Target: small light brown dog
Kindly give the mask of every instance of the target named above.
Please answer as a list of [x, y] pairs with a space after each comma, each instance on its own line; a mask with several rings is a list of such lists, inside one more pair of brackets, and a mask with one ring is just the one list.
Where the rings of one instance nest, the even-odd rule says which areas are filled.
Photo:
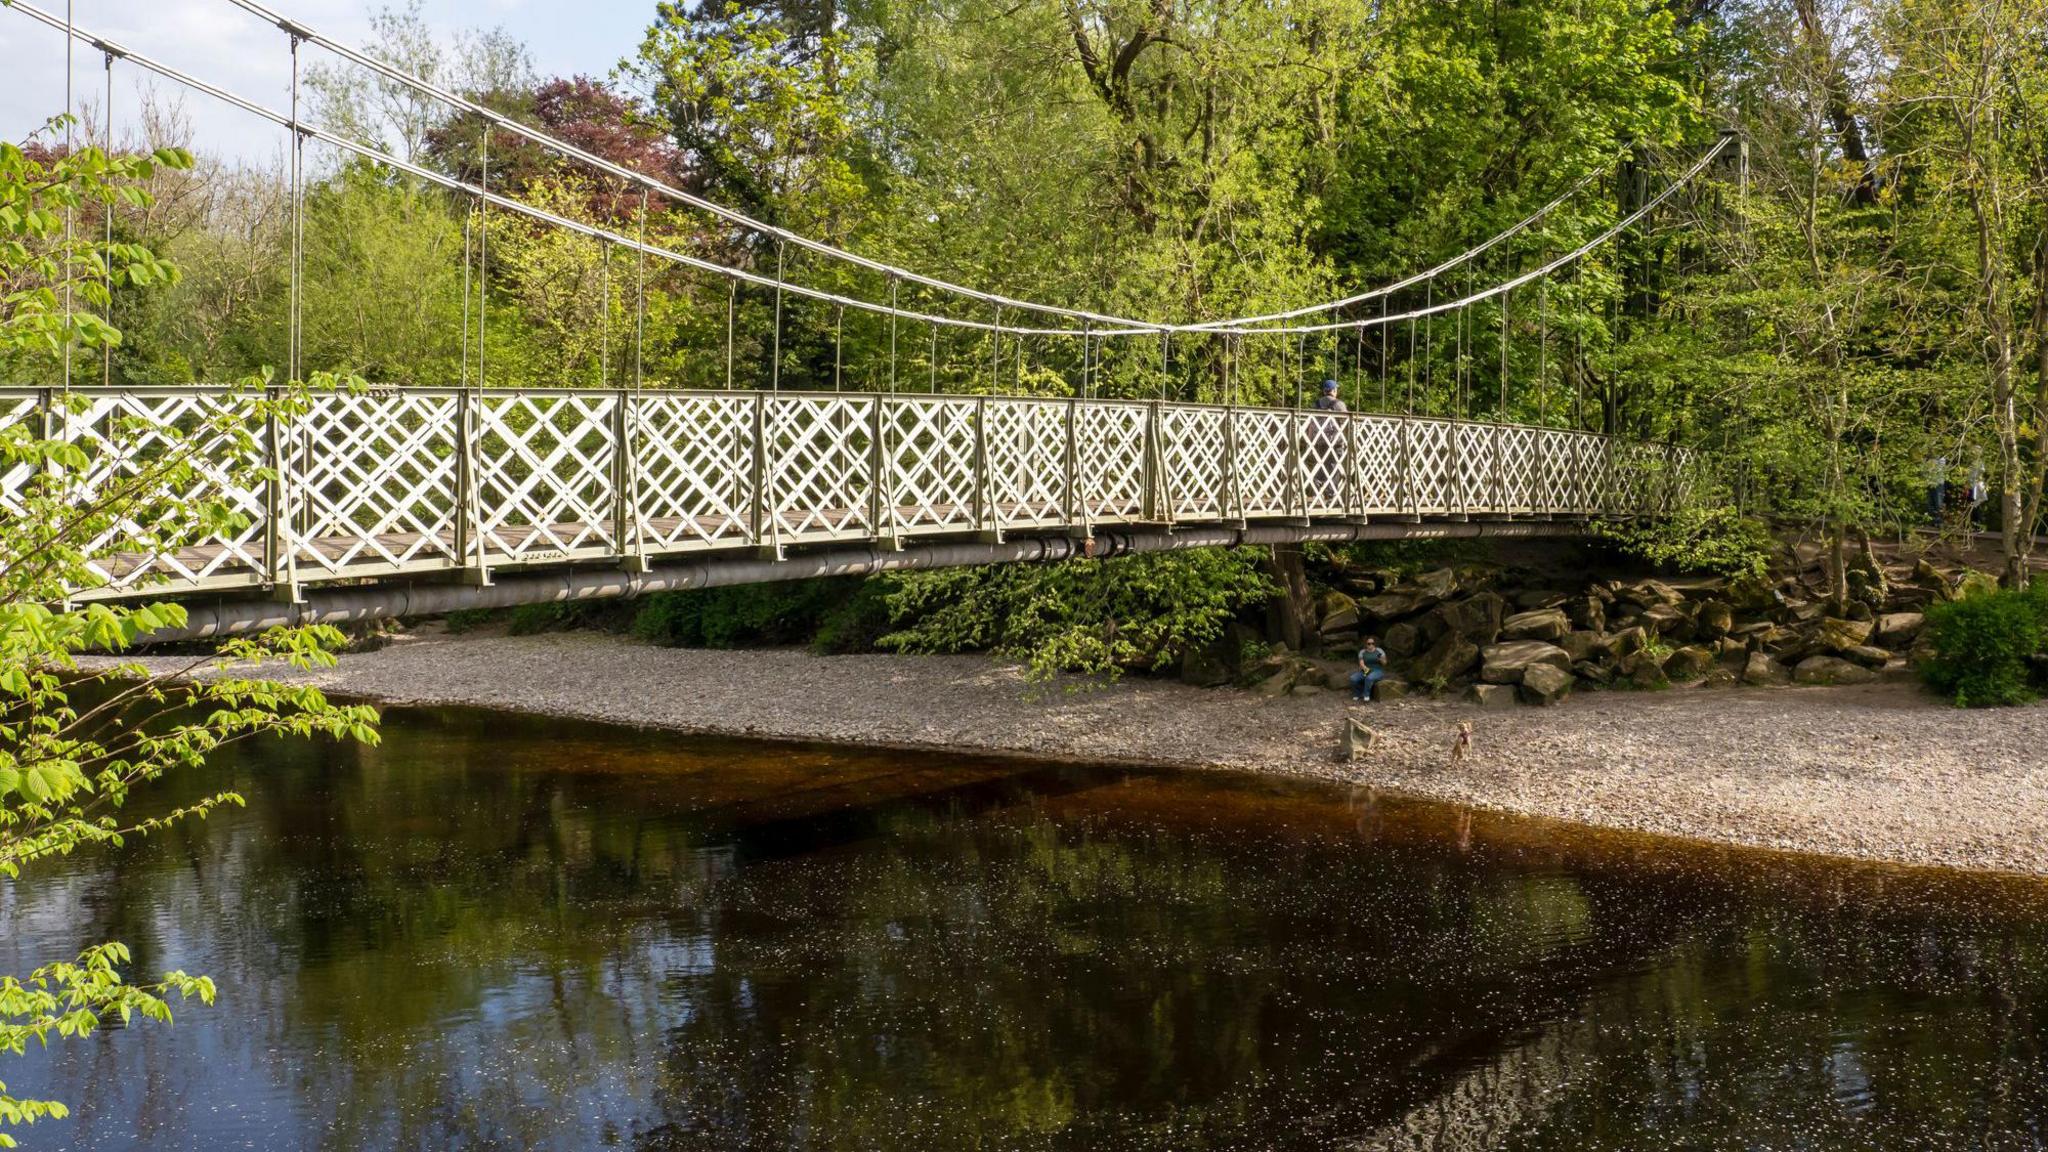
[[1449, 765], [1454, 768], [1461, 764], [1471, 745], [1472, 727], [1469, 721], [1460, 723], [1457, 733], [1450, 748]]

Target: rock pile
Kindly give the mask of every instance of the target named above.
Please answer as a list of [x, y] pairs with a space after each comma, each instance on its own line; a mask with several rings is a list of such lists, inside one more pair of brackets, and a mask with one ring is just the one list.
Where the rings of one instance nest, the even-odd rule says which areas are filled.
[[1390, 676], [1379, 684], [1378, 698], [1459, 689], [1482, 706], [1551, 705], [1584, 688], [1662, 689], [1675, 684], [1733, 685], [1852, 684], [1902, 670], [1925, 653], [1918, 648], [1926, 603], [1952, 597], [1973, 574], [1950, 575], [1923, 563], [1908, 580], [1859, 582], [1845, 611], [1836, 616], [1797, 582], [1731, 581], [1719, 578], [1607, 580], [1560, 588], [1493, 569], [1441, 568], [1408, 577], [1385, 571], [1343, 573], [1341, 587], [1323, 594], [1316, 605], [1320, 658], [1264, 641], [1255, 629], [1236, 624], [1221, 641], [1187, 657], [1182, 678], [1201, 685], [1242, 684], [1268, 696], [1346, 690], [1361, 636], [1377, 635], [1389, 655]]

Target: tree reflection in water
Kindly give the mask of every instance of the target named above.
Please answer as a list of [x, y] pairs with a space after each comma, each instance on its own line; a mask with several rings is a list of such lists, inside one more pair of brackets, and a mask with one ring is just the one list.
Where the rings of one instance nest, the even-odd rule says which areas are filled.
[[2048, 1119], [2042, 885], [1830, 865], [1584, 834], [1379, 796], [1233, 777], [715, 742], [465, 712], [393, 712], [381, 749], [270, 746], [183, 781], [194, 793], [232, 780], [249, 809], [0, 891], [5, 959], [61, 952], [87, 938], [129, 939], [144, 969], [176, 964], [220, 979], [223, 1007], [182, 1012], [176, 1028], [117, 1033], [7, 1063], [5, 1080], [31, 1095], [88, 1075], [114, 1086], [76, 1118], [32, 1133], [47, 1147], [568, 1148], [1233, 1148], [2037, 1147]]

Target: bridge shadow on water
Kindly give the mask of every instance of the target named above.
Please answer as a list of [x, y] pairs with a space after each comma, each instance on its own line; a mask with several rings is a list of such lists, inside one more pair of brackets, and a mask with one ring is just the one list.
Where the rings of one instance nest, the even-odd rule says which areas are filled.
[[275, 745], [222, 760], [167, 791], [238, 787], [248, 808], [0, 890], [0, 961], [12, 971], [102, 937], [129, 940], [143, 970], [176, 964], [221, 980], [221, 1005], [8, 1062], [9, 1089], [73, 1100], [76, 1116], [36, 1130], [48, 1146], [87, 1148], [339, 1147], [360, 1148], [1243, 1148], [2038, 1147], [2048, 1120], [2046, 885], [1831, 863], [1585, 832], [1324, 786], [1230, 775], [706, 739], [462, 710], [391, 710], [382, 748]]

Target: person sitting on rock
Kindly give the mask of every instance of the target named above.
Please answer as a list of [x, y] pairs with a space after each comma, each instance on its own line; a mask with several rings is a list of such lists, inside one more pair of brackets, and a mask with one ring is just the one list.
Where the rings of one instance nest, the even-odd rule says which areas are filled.
[[1350, 674], [1354, 701], [1371, 702], [1374, 687], [1386, 674], [1386, 653], [1378, 646], [1376, 637], [1369, 636], [1364, 639], [1357, 655], [1358, 669]]

